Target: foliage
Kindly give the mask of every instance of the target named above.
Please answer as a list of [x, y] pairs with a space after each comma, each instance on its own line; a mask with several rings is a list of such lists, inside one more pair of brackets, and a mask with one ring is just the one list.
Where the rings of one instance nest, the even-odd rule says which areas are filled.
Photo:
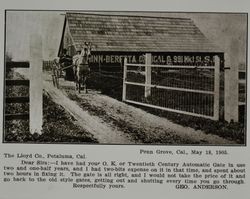
[[11, 53], [10, 52], [6, 52], [5, 56], [5, 60], [8, 61], [12, 61], [13, 58]]
[[90, 76], [87, 81], [88, 87], [91, 88], [96, 89], [101, 91], [101, 93], [112, 97], [116, 99], [121, 100], [122, 96], [122, 84], [123, 82], [121, 73], [113, 74], [105, 74], [97, 72], [92, 72]]
[[70, 115], [66, 113], [64, 109], [53, 102], [47, 94], [43, 97], [43, 105], [44, 107], [43, 112], [44, 116], [43, 121], [43, 131], [41, 135], [35, 133], [33, 134], [29, 133], [29, 121], [21, 121], [7, 122], [5, 126], [6, 132], [5, 137], [5, 141], [10, 142], [44, 142], [48, 143], [59, 142], [64, 142], [71, 143], [69, 142], [90, 143], [97, 143], [97, 141], [90, 133], [86, 132], [76, 125]]
[[[93, 143], [97, 143], [97, 140], [89, 133], [85, 131], [75, 123], [73, 119], [70, 114], [65, 111], [64, 108], [58, 105], [52, 101], [49, 95], [45, 93], [43, 96], [43, 131], [41, 135], [36, 133], [32, 134], [29, 131], [29, 121], [25, 120], [19, 120], [5, 121], [5, 142], [44, 142], [48, 143], [59, 142], [68, 142]], [[22, 96], [28, 96], [29, 90], [24, 86], [6, 86], [5, 97]], [[9, 113], [27, 113], [29, 108], [29, 104], [24, 104], [12, 103], [10, 104], [6, 104], [5, 109], [5, 114]], [[13, 71], [10, 71], [9, 77], [13, 78], [14, 74]]]

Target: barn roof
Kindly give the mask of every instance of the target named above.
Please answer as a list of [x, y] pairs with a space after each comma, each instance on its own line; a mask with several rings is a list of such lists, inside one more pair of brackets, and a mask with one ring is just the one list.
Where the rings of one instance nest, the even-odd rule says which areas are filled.
[[210, 42], [194, 23], [191, 19], [187, 18], [152, 17], [142, 16], [107, 15], [100, 14], [78, 13], [70, 13], [66, 13], [66, 19], [73, 42], [76, 47], [80, 46], [85, 42], [92, 42], [94, 46], [93, 51], [108, 51], [143, 52], [222, 52], [214, 44]]

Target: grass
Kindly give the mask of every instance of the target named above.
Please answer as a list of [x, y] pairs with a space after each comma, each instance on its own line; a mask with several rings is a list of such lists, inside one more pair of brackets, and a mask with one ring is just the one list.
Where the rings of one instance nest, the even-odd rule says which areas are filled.
[[[70, 114], [65, 111], [64, 108], [58, 105], [52, 101], [50, 96], [46, 93], [43, 94], [43, 127], [42, 134], [36, 134], [38, 133], [31, 134], [29, 130], [29, 120], [19, 120], [5, 121], [5, 132], [4, 136], [5, 142], [19, 142], [42, 143], [97, 143], [97, 140], [90, 133], [85, 131], [75, 123], [74, 118], [72, 118]], [[5, 113], [19, 113], [28, 112], [28, 104], [20, 104], [12, 103], [10, 104], [6, 104]], [[12, 86], [6, 86], [6, 96], [21, 96], [28, 95], [28, 91], [27, 87], [20, 86], [18, 90]], [[13, 71], [10, 71], [8, 75], [13, 77]]]
[[97, 72], [92, 72], [90, 75], [90, 76], [87, 81], [88, 87], [88, 88], [92, 89], [96, 89], [101, 91], [101, 93], [112, 97], [121, 101], [122, 96], [122, 92], [123, 84], [122, 86], [123, 81], [122, 77], [122, 73], [113, 74], [109, 75], [110, 74], [105, 74]]
[[19, 142], [52, 143], [59, 142], [68, 143], [97, 143], [97, 140], [89, 133], [85, 131], [78, 126], [74, 123], [74, 119], [66, 112], [65, 112], [64, 108], [58, 105], [52, 101], [49, 95], [44, 94], [43, 99], [43, 127], [42, 134], [40, 135], [36, 133], [32, 134], [29, 131], [29, 121], [21, 120], [6, 121], [5, 126], [5, 142]]
[[[159, 132], [158, 129], [155, 129], [149, 132], [149, 130], [141, 127], [140, 125], [131, 124], [131, 122], [125, 119], [123, 119], [117, 118], [112, 115], [109, 114], [109, 110], [104, 108], [105, 107], [99, 107], [93, 106], [88, 102], [77, 96], [75, 92], [71, 90], [66, 90], [67, 94], [70, 99], [77, 102], [79, 106], [86, 110], [92, 115], [94, 115], [103, 119], [104, 121], [113, 125], [118, 129], [125, 133], [126, 134], [130, 135], [136, 143], [161, 144], [184, 144], [182, 143], [189, 144], [201, 144], [198, 142], [194, 141], [178, 136], [173, 132], [166, 131], [164, 132]], [[140, 122], [137, 123], [140, 124]]]
[[[136, 106], [148, 112], [159, 116], [164, 117], [180, 125], [193, 128], [197, 130], [201, 130], [206, 133], [210, 134], [214, 134], [227, 139], [235, 141], [239, 144], [246, 144], [245, 136], [246, 132], [245, 117], [245, 113], [244, 109], [240, 110], [241, 122], [231, 122], [229, 123], [225, 121], [215, 121], [199, 117], [197, 117], [165, 111], [155, 109], [142, 106]], [[101, 91], [101, 93], [117, 99], [121, 101], [122, 95], [122, 87], [123, 89], [122, 80], [122, 73], [113, 74], [109, 76], [98, 73], [92, 73], [88, 81], [90, 87]]]

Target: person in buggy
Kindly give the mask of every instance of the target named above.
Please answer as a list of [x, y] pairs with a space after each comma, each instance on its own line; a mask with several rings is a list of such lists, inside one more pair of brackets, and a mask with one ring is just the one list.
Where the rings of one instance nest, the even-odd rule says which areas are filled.
[[[72, 64], [72, 57], [67, 54], [67, 49], [63, 49], [62, 54], [60, 57], [59, 64], [60, 62], [61, 68], [65, 68], [65, 67], [73, 65]], [[64, 70], [65, 72], [65, 77], [64, 75], [65, 80], [72, 81], [74, 81], [74, 76], [73, 67], [69, 67]]]

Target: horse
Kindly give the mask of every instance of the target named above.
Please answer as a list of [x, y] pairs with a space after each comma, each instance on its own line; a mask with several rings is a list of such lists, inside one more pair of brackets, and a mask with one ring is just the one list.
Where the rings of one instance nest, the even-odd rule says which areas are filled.
[[87, 86], [87, 80], [88, 76], [90, 73], [89, 60], [91, 53], [91, 43], [86, 43], [85, 41], [85, 46], [81, 51], [77, 51], [79, 52], [77, 55], [73, 56], [74, 73], [75, 75], [76, 90], [78, 90], [79, 94], [81, 91], [81, 84], [85, 89], [85, 93], [88, 93]]

